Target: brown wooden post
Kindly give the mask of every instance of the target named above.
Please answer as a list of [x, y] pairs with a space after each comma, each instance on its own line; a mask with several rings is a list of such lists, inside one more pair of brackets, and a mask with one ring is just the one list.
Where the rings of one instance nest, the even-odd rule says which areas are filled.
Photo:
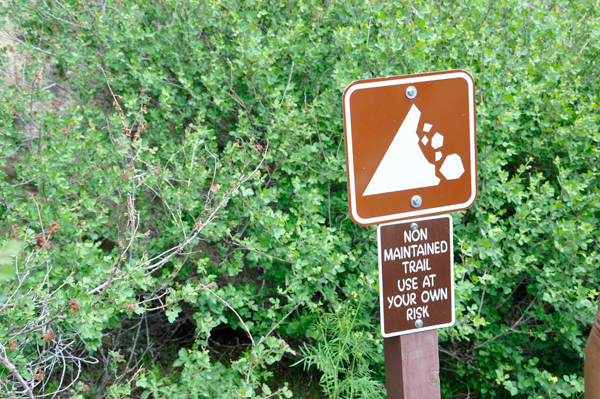
[[436, 329], [422, 332], [398, 336], [384, 339], [385, 368], [387, 395], [387, 399], [440, 399], [441, 395], [440, 388], [439, 371], [438, 336]]

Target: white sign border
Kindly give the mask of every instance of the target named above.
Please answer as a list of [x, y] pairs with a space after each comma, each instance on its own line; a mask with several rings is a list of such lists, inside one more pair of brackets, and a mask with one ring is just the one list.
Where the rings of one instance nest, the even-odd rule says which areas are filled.
[[[415, 333], [437, 329], [453, 326], [456, 320], [455, 317], [456, 312], [455, 305], [454, 269], [453, 244], [453, 219], [451, 215], [437, 215], [416, 219], [399, 221], [378, 225], [377, 233], [378, 245], [379, 282], [380, 311], [381, 331], [383, 337], [387, 338]], [[420, 328], [416, 328], [409, 330], [387, 334], [385, 333], [384, 318], [384, 301], [382, 271], [382, 256], [381, 233], [381, 228], [385, 226], [410, 223], [441, 218], [449, 218], [449, 226], [450, 240], [449, 244], [450, 258], [450, 272], [451, 274], [450, 293], [452, 313], [452, 319], [450, 323], [427, 326]]]
[[[475, 115], [474, 82], [472, 76], [464, 70], [450, 73], [442, 73], [435, 75], [402, 78], [356, 84], [346, 89], [344, 100], [344, 107], [346, 115], [347, 164], [349, 180], [351, 212], [354, 220], [364, 225], [369, 225], [435, 213], [445, 213], [469, 207], [474, 202], [477, 193], [476, 166]], [[354, 165], [350, 103], [350, 97], [356, 90], [371, 88], [442, 80], [462, 78], [468, 83], [469, 109], [469, 122], [471, 174], [471, 197], [464, 203], [424, 209], [370, 218], [363, 218], [359, 216], [356, 207], [356, 195]]]

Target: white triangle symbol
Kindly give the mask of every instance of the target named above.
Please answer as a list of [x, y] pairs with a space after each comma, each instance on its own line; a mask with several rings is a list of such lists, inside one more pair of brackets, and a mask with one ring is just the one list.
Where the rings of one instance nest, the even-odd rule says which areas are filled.
[[407, 115], [363, 194], [365, 196], [433, 186], [437, 186], [441, 180], [435, 175], [435, 165], [428, 162], [418, 143], [419, 139], [416, 132], [422, 112], [413, 104]]

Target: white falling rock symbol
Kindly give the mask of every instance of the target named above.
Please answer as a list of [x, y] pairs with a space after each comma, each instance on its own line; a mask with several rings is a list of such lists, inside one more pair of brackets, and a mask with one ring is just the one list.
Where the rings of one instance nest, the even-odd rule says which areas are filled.
[[421, 111], [413, 104], [390, 145], [376, 171], [363, 194], [365, 196], [433, 186], [437, 186], [440, 181], [435, 172], [435, 165], [428, 162], [419, 145], [419, 138], [417, 134]]
[[451, 155], [447, 156], [440, 169], [440, 171], [446, 179], [450, 180], [454, 180], [459, 178], [463, 174], [465, 170], [461, 160], [460, 156], [456, 154]]
[[441, 134], [437, 133], [435, 133], [435, 134], [432, 138], [431, 146], [435, 149], [437, 149], [443, 146], [443, 137]]

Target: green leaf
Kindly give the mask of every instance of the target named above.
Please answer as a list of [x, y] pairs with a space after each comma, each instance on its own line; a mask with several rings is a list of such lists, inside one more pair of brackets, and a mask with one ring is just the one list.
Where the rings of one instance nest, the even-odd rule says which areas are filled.
[[509, 94], [505, 94], [503, 95], [505, 99], [511, 103], [515, 102], [514, 101], [514, 99], [513, 95]]
[[269, 395], [271, 394], [271, 389], [265, 384], [262, 385], [262, 390], [264, 394]]
[[0, 265], [12, 265], [14, 261], [12, 257], [16, 256], [22, 249], [24, 245], [24, 243], [20, 241], [16, 240], [9, 240], [3, 247], [0, 251]]
[[13, 278], [15, 274], [14, 266], [10, 265], [2, 265], [4, 266], [0, 266], [0, 281], [4, 280], [8, 280]]

